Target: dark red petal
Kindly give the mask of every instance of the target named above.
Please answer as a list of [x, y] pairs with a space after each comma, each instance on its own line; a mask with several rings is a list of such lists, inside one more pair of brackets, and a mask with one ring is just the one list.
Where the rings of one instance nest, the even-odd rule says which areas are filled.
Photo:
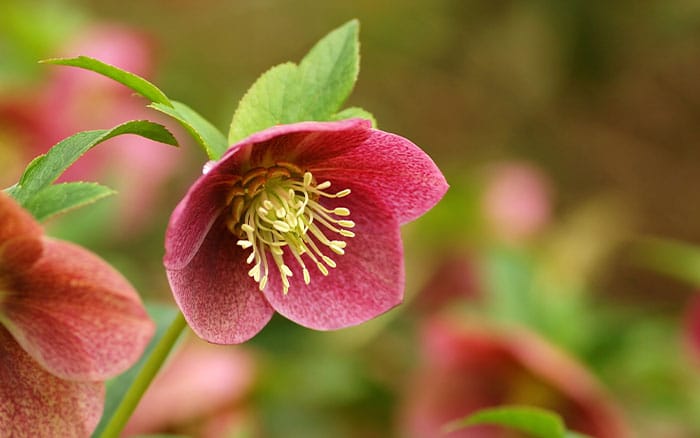
[[294, 275], [290, 279], [291, 286], [287, 294], [283, 295], [279, 273], [274, 264], [270, 276], [270, 282], [265, 294], [272, 307], [278, 312], [293, 321], [310, 328], [322, 330], [342, 328], [362, 323], [387, 311], [402, 301], [404, 288], [403, 252], [398, 223], [395, 218], [372, 193], [360, 188], [355, 188], [349, 196], [326, 203], [327, 207], [344, 206], [351, 210], [350, 218], [357, 224], [352, 230], [357, 234], [354, 238], [331, 237], [330, 233], [326, 234], [328, 238], [347, 240], [345, 255], [337, 255], [323, 245], [319, 246], [337, 263], [337, 268], [329, 268], [329, 276], [323, 276], [308, 258], [303, 256], [311, 275], [311, 284], [305, 285], [299, 263], [289, 254], [285, 254], [285, 262], [292, 270]]
[[357, 133], [346, 135], [340, 132], [327, 135], [317, 135], [314, 140], [316, 144], [310, 147], [299, 156], [299, 162], [304, 163], [319, 181], [327, 179], [340, 186], [345, 184], [360, 185], [375, 193], [391, 210], [401, 224], [414, 220], [434, 206], [447, 191], [448, 185], [444, 177], [430, 157], [413, 143], [400, 136], [376, 130], [368, 130], [364, 136]]
[[102, 414], [104, 395], [104, 384], [100, 382], [80, 382], [63, 380], [48, 372], [37, 363], [20, 347], [7, 330], [0, 326], [0, 410], [0, 429], [2, 436], [23, 437], [85, 437], [90, 435], [98, 423]]
[[17, 277], [3, 298], [1, 308], [3, 323], [23, 348], [46, 369], [59, 377], [77, 380], [104, 380], [123, 372], [139, 358], [154, 331], [154, 325], [146, 313], [137, 294], [125, 279], [107, 263], [85, 249], [69, 243], [45, 239], [43, 257], [28, 271]]
[[217, 222], [200, 246], [199, 250], [186, 267], [179, 270], [168, 270], [167, 275], [176, 300], [188, 323], [197, 335], [210, 342], [221, 344], [236, 344], [246, 341], [259, 332], [268, 322], [274, 312], [258, 289], [258, 284], [246, 274], [250, 267], [245, 260], [247, 256], [236, 243], [237, 239], [225, 228], [221, 222]]
[[23, 209], [8, 195], [0, 191], [0, 246], [9, 239], [19, 237], [37, 237], [41, 236], [43, 232], [41, 227], [31, 215]]
[[259, 164], [266, 158], [273, 160], [278, 159], [294, 161], [296, 151], [305, 149], [305, 147], [297, 148], [298, 143], [309, 135], [357, 132], [367, 132], [371, 126], [371, 121], [356, 118], [332, 122], [318, 122], [312, 121], [281, 125], [272, 127], [254, 134], [233, 146], [227, 151], [219, 162], [223, 164], [229, 161], [232, 156], [237, 156], [243, 151], [247, 152], [247, 146], [258, 145], [249, 156], [243, 158], [252, 162], [254, 166]]
[[225, 206], [226, 184], [222, 174], [218, 171], [202, 175], [191, 187], [172, 213], [166, 233], [164, 264], [167, 269], [182, 269], [190, 262], [197, 252], [205, 237]]

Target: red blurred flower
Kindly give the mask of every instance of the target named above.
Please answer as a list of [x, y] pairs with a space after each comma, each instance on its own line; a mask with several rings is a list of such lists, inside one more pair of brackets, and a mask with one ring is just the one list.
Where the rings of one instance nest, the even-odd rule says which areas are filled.
[[536, 335], [525, 331], [499, 331], [482, 326], [464, 325], [433, 319], [423, 332], [423, 355], [425, 363], [411, 387], [400, 417], [400, 426], [408, 437], [506, 437], [504, 430], [489, 426], [468, 428], [446, 435], [441, 434], [440, 428], [450, 421], [463, 417], [479, 409], [507, 404], [532, 405], [555, 411], [562, 415], [568, 428], [599, 438], [624, 438], [630, 434], [618, 410], [593, 377], [581, 365]]
[[268, 128], [233, 146], [197, 180], [174, 211], [166, 235], [166, 253], [164, 261], [175, 298], [190, 325], [199, 336], [214, 343], [237, 343], [245, 341], [261, 330], [275, 311], [304, 326], [322, 330], [339, 328], [361, 323], [386, 311], [401, 302], [404, 287], [403, 254], [399, 225], [416, 218], [435, 205], [448, 188], [444, 178], [430, 158], [415, 145], [402, 137], [372, 129], [368, 121], [354, 119], [337, 122], [305, 122]]
[[0, 358], [0, 430], [8, 436], [89, 436], [102, 414], [104, 390], [103, 381], [124, 371], [138, 359], [154, 331], [154, 326], [148, 317], [137, 294], [123, 277], [100, 258], [78, 246], [45, 237], [39, 224], [7, 195], [0, 193]]
[[688, 348], [692, 357], [700, 363], [700, 296], [693, 298], [687, 307], [685, 318], [685, 336]]
[[481, 296], [479, 273], [473, 256], [465, 251], [449, 250], [440, 256], [438, 263], [423, 287], [411, 305], [414, 310], [423, 314], [429, 314], [437, 312], [457, 302], [468, 300], [478, 300]]

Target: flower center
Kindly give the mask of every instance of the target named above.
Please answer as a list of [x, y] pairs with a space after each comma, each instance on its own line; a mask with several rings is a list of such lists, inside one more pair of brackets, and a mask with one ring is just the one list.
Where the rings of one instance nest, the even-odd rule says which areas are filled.
[[272, 166], [254, 168], [235, 180], [227, 198], [229, 213], [226, 224], [229, 230], [240, 239], [236, 243], [244, 249], [252, 249], [246, 263], [253, 265], [248, 273], [259, 285], [261, 291], [267, 285], [270, 268], [267, 256], [268, 251], [279, 272], [285, 295], [289, 289], [289, 277], [293, 276], [291, 269], [285, 263], [283, 256], [287, 250], [300, 266], [305, 284], [309, 284], [311, 277], [305, 261], [311, 261], [324, 276], [329, 274], [328, 268], [336, 268], [336, 262], [323, 251], [327, 249], [338, 255], [343, 255], [347, 243], [337, 237], [351, 238], [355, 234], [348, 229], [355, 227], [355, 223], [347, 218], [351, 212], [345, 207], [327, 209], [319, 201], [323, 198], [341, 198], [350, 194], [350, 188], [331, 193], [326, 191], [332, 184], [328, 181], [317, 184], [312, 174], [291, 163], [279, 162]]

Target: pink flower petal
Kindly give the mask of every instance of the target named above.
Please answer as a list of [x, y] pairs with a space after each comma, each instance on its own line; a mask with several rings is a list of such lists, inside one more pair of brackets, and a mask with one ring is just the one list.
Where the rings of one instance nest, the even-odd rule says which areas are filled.
[[[293, 160], [296, 150], [303, 151], [307, 146], [301, 143], [305, 137], [327, 134], [342, 133], [341, 137], [355, 132], [360, 134], [369, 130], [371, 126], [371, 121], [356, 118], [333, 122], [318, 122], [312, 121], [274, 126], [254, 134], [234, 145], [226, 152], [219, 162], [226, 162], [232, 155], [237, 154], [239, 150], [244, 149], [248, 146], [267, 143], [263, 148], [255, 148], [256, 152], [245, 158], [250, 160], [253, 166], [257, 165], [267, 157], [276, 157], [288, 160]], [[321, 147], [314, 152], [329, 157], [334, 155], [332, 148], [327, 149]], [[322, 155], [317, 155], [318, 159], [323, 159]], [[311, 144], [318, 145], [315, 141]]]
[[0, 319], [21, 346], [42, 366], [58, 377], [77, 380], [104, 380], [123, 372], [138, 359], [154, 331], [154, 325], [148, 317], [137, 294], [123, 277], [110, 266], [89, 251], [69, 243], [45, 239], [43, 257], [22, 275], [10, 276], [10, 284], [0, 302]]
[[217, 179], [215, 175], [207, 174], [197, 180], [173, 212], [166, 232], [164, 264], [167, 270], [175, 270], [184, 268], [192, 259], [200, 248], [200, 246], [224, 207], [225, 191], [227, 186], [220, 184], [218, 180], [223, 180], [226, 176], [221, 176]]
[[351, 187], [351, 195], [326, 204], [327, 208], [343, 206], [351, 210], [351, 219], [357, 224], [353, 229], [355, 237], [346, 239], [345, 255], [336, 255], [326, 248], [325, 253], [337, 263], [337, 268], [330, 268], [329, 276], [323, 276], [309, 259], [304, 257], [311, 275], [311, 283], [306, 285], [299, 265], [291, 254], [285, 254], [285, 262], [291, 269], [294, 275], [290, 279], [290, 288], [287, 294], [283, 294], [279, 274], [273, 264], [269, 284], [265, 291], [266, 297], [275, 310], [292, 321], [307, 327], [320, 330], [338, 329], [362, 323], [391, 309], [402, 301], [404, 288], [403, 249], [398, 225], [395, 218], [373, 194], [360, 187]]
[[273, 310], [265, 300], [257, 285], [247, 274], [246, 254], [236, 244], [236, 239], [228, 231], [221, 222], [216, 222], [196, 254], [185, 268], [177, 270], [167, 269], [168, 278], [176, 300], [190, 326], [197, 335], [210, 342], [224, 344], [236, 344], [246, 341], [256, 334], [265, 326], [272, 316]]
[[43, 252], [43, 243], [40, 238], [32, 237], [27, 237], [26, 235], [12, 239], [0, 244], [0, 278], [4, 276], [22, 273], [30, 269], [40, 258]]
[[361, 185], [372, 191], [388, 205], [400, 224], [414, 220], [434, 206], [447, 191], [448, 185], [442, 174], [430, 157], [410, 141], [397, 135], [376, 130], [370, 130], [361, 135], [350, 135], [340, 132], [336, 132], [326, 135], [316, 134], [313, 142], [307, 139], [308, 148], [300, 152], [298, 163], [309, 168], [314, 175], [320, 180], [328, 179], [334, 182]]
[[104, 394], [104, 384], [100, 382], [78, 382], [63, 380], [48, 372], [37, 363], [21, 348], [7, 331], [0, 326], [0, 387], [0, 430], [3, 436], [22, 437], [26, 436], [47, 437], [88, 437], [97, 425], [102, 413]]
[[5, 242], [10, 239], [22, 236], [27, 237], [40, 237], [43, 233], [42, 228], [35, 219], [9, 196], [3, 192], [0, 192], [0, 247]]

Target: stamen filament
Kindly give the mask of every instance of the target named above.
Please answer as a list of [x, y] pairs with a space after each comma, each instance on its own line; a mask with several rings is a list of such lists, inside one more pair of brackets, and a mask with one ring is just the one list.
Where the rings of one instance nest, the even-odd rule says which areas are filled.
[[[304, 259], [309, 258], [324, 276], [329, 275], [329, 268], [337, 268], [337, 262], [323, 252], [321, 244], [338, 256], [344, 255], [347, 242], [343, 240], [333, 240], [328, 237], [327, 231], [348, 239], [356, 234], [347, 229], [355, 227], [355, 222], [346, 218], [350, 216], [350, 209], [343, 207], [329, 208], [318, 202], [323, 198], [340, 198], [350, 194], [350, 189], [344, 189], [334, 193], [325, 192], [332, 184], [328, 180], [317, 185], [311, 172], [304, 172], [293, 163], [279, 162], [268, 168], [258, 167], [249, 171], [234, 184], [225, 201], [230, 207], [230, 216], [226, 221], [227, 228], [239, 237], [236, 243], [242, 250], [252, 249], [246, 260], [247, 264], [252, 265], [248, 273], [258, 284], [260, 290], [264, 290], [268, 284], [270, 272], [268, 254], [278, 271], [283, 293], [287, 294], [291, 286], [290, 280], [293, 276], [293, 271], [285, 261], [295, 260], [301, 269], [304, 284], [310, 284], [311, 276]], [[289, 249], [289, 255], [285, 256], [285, 247]]]

